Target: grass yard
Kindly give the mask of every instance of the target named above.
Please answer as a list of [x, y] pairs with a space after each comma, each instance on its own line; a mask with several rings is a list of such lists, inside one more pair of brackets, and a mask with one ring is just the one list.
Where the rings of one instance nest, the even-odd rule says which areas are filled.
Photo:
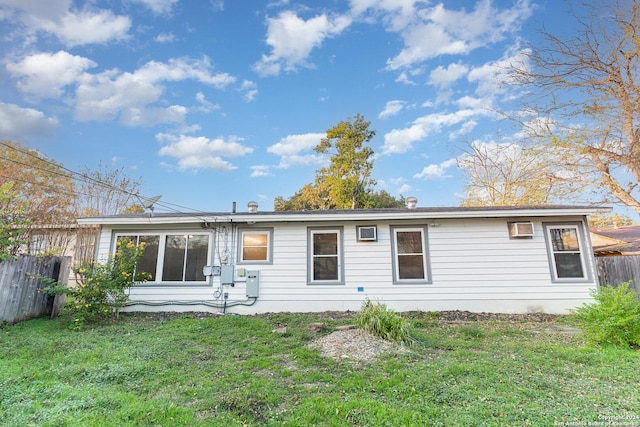
[[[69, 331], [62, 320], [39, 319], [0, 328], [0, 425], [7, 426], [337, 426], [477, 426], [640, 425], [640, 351], [611, 348], [588, 348], [578, 335], [564, 333], [549, 323], [498, 320], [451, 324], [440, 321], [435, 315], [412, 318], [418, 343], [413, 349], [384, 354], [372, 363], [328, 359], [306, 345], [319, 334], [305, 330], [310, 322], [324, 321], [330, 329], [354, 320], [325, 318], [321, 315], [274, 315], [255, 317], [227, 316], [200, 318], [188, 315], [165, 318], [126, 314], [119, 322], [93, 327], [81, 332]], [[273, 334], [272, 329], [286, 324], [287, 334]]]

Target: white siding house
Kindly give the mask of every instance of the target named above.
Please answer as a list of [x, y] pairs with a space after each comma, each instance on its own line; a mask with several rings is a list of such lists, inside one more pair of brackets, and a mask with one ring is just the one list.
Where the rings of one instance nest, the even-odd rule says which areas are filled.
[[78, 219], [80, 224], [97, 224], [101, 227], [96, 260], [103, 261], [113, 254], [117, 239], [124, 238], [146, 243], [145, 255], [139, 264], [140, 269], [152, 274], [152, 279], [131, 289], [129, 311], [213, 311], [242, 314], [272, 312], [305, 312], [358, 310], [366, 298], [384, 303], [396, 311], [424, 311], [465, 310], [480, 312], [520, 313], [533, 312], [562, 313], [591, 300], [590, 291], [597, 287], [593, 253], [587, 226], [587, 216], [607, 209], [565, 206], [537, 206], [531, 207], [367, 209], [320, 211], [219, 213], [135, 214]]

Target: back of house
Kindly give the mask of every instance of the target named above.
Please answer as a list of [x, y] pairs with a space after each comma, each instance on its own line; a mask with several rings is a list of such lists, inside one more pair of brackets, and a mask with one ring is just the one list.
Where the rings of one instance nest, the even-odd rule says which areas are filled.
[[586, 217], [608, 209], [576, 206], [485, 207], [456, 207], [306, 211], [262, 212], [251, 202], [248, 212], [206, 213], [150, 213], [81, 218], [78, 223], [100, 225], [97, 260], [103, 262], [114, 254], [117, 241], [123, 239], [145, 244], [145, 252], [137, 267], [150, 274], [150, 280], [132, 287], [127, 311], [205, 311], [246, 314], [272, 312], [309, 312], [358, 310], [365, 299], [380, 301], [396, 311], [414, 311], [467, 310], [477, 312], [518, 313], [535, 312], [562, 313], [591, 300], [590, 292], [598, 286]]

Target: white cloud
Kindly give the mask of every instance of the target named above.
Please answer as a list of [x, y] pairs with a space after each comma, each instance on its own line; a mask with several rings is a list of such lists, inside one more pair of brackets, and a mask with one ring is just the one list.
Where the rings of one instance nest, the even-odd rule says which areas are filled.
[[414, 142], [421, 140], [425, 138], [434, 132], [440, 131], [442, 127], [456, 125], [465, 122], [474, 116], [479, 115], [481, 112], [469, 109], [465, 109], [450, 113], [436, 113], [421, 117], [415, 120], [410, 127], [402, 129], [394, 129], [384, 135], [383, 155], [390, 154], [400, 154], [409, 151], [412, 147]]
[[52, 117], [46, 117], [42, 112], [29, 108], [23, 108], [14, 104], [9, 104], [0, 102], [0, 139], [21, 139], [28, 135], [39, 136], [51, 136], [58, 130], [59, 126], [57, 119]]
[[417, 179], [432, 180], [442, 179], [448, 177], [446, 173], [449, 168], [457, 164], [457, 159], [453, 158], [445, 161], [439, 164], [431, 164], [423, 168], [421, 172], [414, 175], [413, 177]]
[[128, 38], [128, 32], [131, 26], [131, 21], [129, 17], [115, 15], [110, 11], [93, 7], [93, 2], [84, 4], [82, 9], [75, 9], [72, 0], [48, 0], [44, 2], [40, 0], [31, 0], [9, 1], [5, 0], [0, 18], [16, 23], [22, 24], [24, 31], [23, 38], [30, 43], [41, 32], [53, 35], [68, 47], [97, 43], [102, 44], [115, 40], [122, 40]]
[[326, 156], [311, 153], [303, 154], [303, 153], [312, 151], [314, 147], [318, 145], [321, 139], [327, 136], [323, 133], [310, 133], [306, 134], [290, 135], [283, 138], [277, 143], [267, 148], [268, 152], [277, 155], [281, 157], [279, 165], [280, 168], [287, 168], [298, 165], [316, 165], [325, 163]]
[[134, 0], [143, 4], [149, 8], [153, 13], [158, 14], [165, 14], [171, 12], [172, 8], [179, 0]]
[[[98, 74], [92, 75], [85, 73], [80, 79], [76, 94], [75, 118], [81, 121], [98, 120], [110, 120], [120, 117], [123, 122], [131, 125], [137, 122], [129, 118], [139, 116], [149, 116], [152, 112], [148, 105], [159, 101], [164, 91], [163, 82], [172, 82], [190, 79], [222, 89], [235, 81], [235, 78], [225, 73], [212, 73], [207, 59], [195, 60], [184, 58], [172, 59], [165, 63], [153, 61], [149, 62], [139, 69], [132, 73], [126, 72], [122, 73], [117, 70], [111, 70]], [[164, 118], [171, 122], [175, 122], [183, 111], [176, 106], [167, 108], [159, 119]], [[140, 113], [147, 108], [151, 111]], [[140, 123], [149, 123], [144, 120]]]
[[339, 34], [351, 24], [351, 19], [346, 16], [329, 17], [325, 14], [318, 15], [305, 21], [292, 11], [283, 11], [275, 18], [267, 18], [267, 33], [266, 42], [271, 48], [271, 52], [268, 56], [263, 54], [261, 59], [254, 64], [254, 70], [263, 76], [278, 75], [282, 69], [286, 71], [294, 71], [300, 66], [310, 67], [307, 59], [313, 49], [320, 46], [325, 39]]
[[403, 184], [399, 189], [398, 187], [397, 193], [402, 194], [406, 194], [412, 191], [413, 187], [407, 184]]
[[452, 63], [446, 68], [439, 66], [430, 73], [429, 83], [442, 89], [450, 87], [453, 83], [462, 77], [468, 72], [468, 68], [466, 65], [459, 63]]
[[397, 115], [400, 111], [404, 108], [405, 102], [400, 100], [393, 100], [387, 102], [383, 111], [379, 113], [378, 118], [383, 119]]
[[6, 68], [13, 78], [17, 79], [17, 89], [40, 98], [58, 98], [63, 95], [64, 87], [75, 83], [84, 71], [97, 65], [94, 61], [84, 57], [73, 55], [64, 51], [59, 51], [55, 53], [39, 53], [28, 56], [17, 62], [7, 63]]
[[184, 121], [187, 114], [187, 108], [179, 105], [174, 105], [166, 108], [140, 108], [132, 107], [123, 111], [120, 116], [120, 122], [125, 125], [133, 127], [140, 126], [152, 126], [160, 124], [173, 123], [181, 123]]
[[204, 112], [209, 112], [213, 110], [218, 110], [222, 107], [219, 106], [221, 105], [215, 104], [207, 100], [205, 96], [202, 92], [198, 92], [195, 97], [197, 101], [202, 106], [195, 108], [199, 111]]
[[206, 137], [198, 137], [183, 135], [157, 134], [156, 138], [159, 142], [167, 144], [160, 149], [159, 154], [163, 156], [167, 156], [175, 158], [178, 162], [179, 169], [211, 169], [221, 172], [227, 172], [237, 168], [230, 163], [222, 158], [224, 157], [240, 157], [253, 152], [253, 148], [247, 147], [241, 144], [242, 138], [231, 136], [226, 139], [222, 138], [210, 139]]
[[376, 18], [381, 18], [388, 31], [399, 33], [404, 42], [404, 47], [397, 55], [387, 61], [387, 67], [392, 70], [401, 70], [438, 56], [450, 54], [467, 54], [476, 49], [502, 40], [510, 33], [518, 29], [522, 22], [532, 14], [532, 7], [529, 0], [519, 0], [510, 8], [500, 9], [492, 6], [492, 0], [479, 0], [472, 11], [446, 9], [442, 2], [435, 4], [428, 1], [414, 0], [352, 0], [352, 13], [357, 16], [361, 15]]
[[243, 99], [247, 102], [252, 102], [258, 94], [257, 84], [255, 82], [248, 80], [244, 80], [239, 90], [239, 91], [243, 93]]
[[258, 165], [254, 166], [251, 166], [252, 172], [249, 177], [262, 177], [269, 176], [271, 175], [270, 170], [270, 166], [266, 165]]
[[527, 56], [530, 50], [526, 49], [520, 50], [517, 46], [512, 49], [508, 50], [500, 60], [487, 63], [473, 69], [469, 72], [468, 77], [469, 82], [478, 84], [475, 91], [478, 96], [490, 96], [494, 97], [498, 94], [504, 93], [507, 89], [505, 82], [509, 82], [509, 70], [513, 64], [527, 64], [528, 61]]
[[175, 35], [172, 33], [161, 33], [156, 36], [154, 40], [159, 43], [170, 43], [175, 41], [176, 39]]

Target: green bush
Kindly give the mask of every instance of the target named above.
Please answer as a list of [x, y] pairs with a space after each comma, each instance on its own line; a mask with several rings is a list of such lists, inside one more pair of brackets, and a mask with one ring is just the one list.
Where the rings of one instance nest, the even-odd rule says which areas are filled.
[[385, 340], [401, 342], [407, 344], [411, 344], [413, 340], [410, 335], [410, 323], [392, 311], [387, 309], [386, 305], [379, 303], [374, 303], [367, 299], [363, 303], [361, 309], [356, 316], [356, 322], [359, 327]]
[[116, 255], [103, 264], [83, 265], [73, 270], [79, 282], [77, 286], [69, 288], [64, 285], [48, 286], [45, 291], [50, 294], [65, 294], [70, 298], [61, 311], [72, 319], [72, 329], [81, 330], [86, 322], [103, 320], [113, 316], [118, 317], [119, 311], [129, 299], [128, 290], [134, 283], [148, 280], [149, 273], [136, 271], [136, 266], [144, 251], [144, 242], [137, 246], [128, 239], [119, 239], [117, 243]]
[[595, 303], [585, 304], [573, 311], [575, 320], [584, 332], [586, 337], [591, 343], [599, 345], [611, 344], [626, 347], [640, 347], [640, 302], [634, 290], [629, 288], [629, 283], [624, 283], [616, 287], [604, 286], [593, 292]]

